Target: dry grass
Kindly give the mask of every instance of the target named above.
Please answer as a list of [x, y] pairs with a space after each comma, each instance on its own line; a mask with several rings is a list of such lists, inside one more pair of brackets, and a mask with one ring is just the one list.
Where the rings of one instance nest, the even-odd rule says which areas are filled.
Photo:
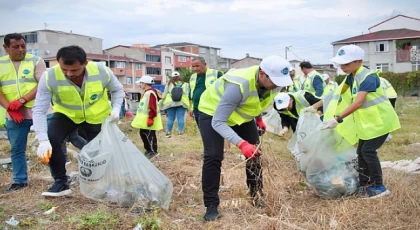
[[[265, 135], [263, 145], [264, 182], [268, 207], [264, 209], [257, 209], [251, 206], [246, 199], [245, 171], [243, 166], [232, 168], [241, 162], [238, 149], [232, 146], [230, 152], [226, 154], [222, 169], [224, 184], [220, 192], [221, 200], [220, 210], [222, 217], [216, 222], [204, 223], [202, 216], [204, 212], [202, 201], [201, 183], [202, 147], [200, 136], [191, 118], [187, 120], [186, 135], [164, 138], [164, 130], [158, 133], [160, 156], [154, 160], [154, 164], [173, 181], [174, 188], [173, 199], [169, 211], [158, 210], [141, 215], [132, 213], [127, 209], [114, 207], [88, 200], [81, 195], [77, 187], [73, 188], [74, 192], [70, 198], [46, 199], [39, 194], [52, 184], [42, 178], [49, 175], [48, 168], [38, 163], [34, 155], [30, 153], [30, 186], [19, 193], [0, 194], [0, 229], [5, 227], [4, 221], [13, 216], [21, 222], [20, 229], [132, 229], [138, 221], [150, 227], [159, 227], [163, 229], [333, 229], [420, 229], [420, 175], [411, 175], [389, 170], [384, 170], [385, 183], [392, 192], [392, 196], [376, 200], [345, 199], [339, 200], [322, 200], [316, 197], [311, 190], [303, 185], [301, 175], [296, 172], [294, 160], [286, 148], [287, 140], [269, 135]], [[399, 102], [398, 109], [403, 128], [393, 134], [394, 139], [379, 150], [382, 160], [412, 159], [420, 156], [419, 148], [413, 143], [420, 143], [420, 136], [417, 132], [420, 127], [418, 117], [420, 102], [416, 99], [407, 99]], [[126, 123], [120, 126], [142, 150], [142, 144], [137, 132]], [[11, 172], [3, 169], [0, 172], [0, 181], [3, 186], [11, 182]], [[9, 150], [8, 141], [0, 141], [0, 157], [6, 157]], [[54, 214], [46, 216], [41, 213], [53, 206], [59, 206]], [[70, 169], [77, 169], [74, 162]]]

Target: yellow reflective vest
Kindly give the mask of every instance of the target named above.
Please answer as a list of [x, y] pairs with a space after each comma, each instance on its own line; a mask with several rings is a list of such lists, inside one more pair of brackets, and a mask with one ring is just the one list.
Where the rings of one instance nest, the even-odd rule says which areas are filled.
[[384, 89], [385, 93], [389, 99], [397, 98], [397, 93], [389, 81], [384, 78], [380, 77], [381, 87]]
[[330, 80], [328, 84], [326, 84], [326, 88], [325, 86], [323, 95], [324, 96], [331, 92], [335, 90], [338, 86], [337, 82], [333, 81]]
[[[343, 123], [338, 125], [336, 129], [344, 138], [352, 144], [356, 144], [359, 139], [364, 140], [370, 140], [396, 130], [400, 128], [400, 124], [398, 116], [390, 103], [382, 87], [378, 87], [376, 91], [368, 93], [365, 101], [362, 106], [344, 119]], [[354, 77], [353, 87], [348, 87], [348, 89], [341, 94], [346, 81], [349, 76], [346, 77], [338, 88], [332, 93], [332, 97], [325, 114], [324, 115], [324, 119], [332, 119], [334, 115], [338, 115], [343, 111], [351, 104], [355, 101], [358, 94], [359, 87], [368, 75], [377, 74], [361, 66]]]
[[147, 126], [148, 119], [149, 115], [149, 110], [150, 112], [149, 105], [150, 95], [153, 94], [157, 101], [157, 94], [152, 90], [146, 90], [139, 103], [136, 116], [135, 117], [131, 124], [132, 127], [141, 129], [152, 130], [160, 130], [163, 128], [159, 107], [157, 102], [157, 107], [157, 114], [154, 118], [153, 121], [154, 121], [152, 126]]
[[224, 87], [225, 81], [239, 85], [243, 97], [241, 103], [228, 118], [227, 123], [229, 126], [240, 125], [250, 121], [261, 114], [272, 102], [274, 97], [274, 92], [277, 90], [268, 90], [263, 96], [260, 101], [257, 88], [257, 81], [259, 66], [253, 66], [251, 67], [231, 70], [221, 77], [219, 78], [205, 90], [201, 97], [198, 110], [211, 116], [213, 116], [218, 105], [221, 97], [224, 93]]
[[288, 92], [299, 92], [297, 91], [301, 90], [302, 86], [301, 80], [301, 76], [297, 75], [295, 75], [292, 80], [293, 81], [293, 85], [292, 85], [288, 87]]
[[182, 84], [183, 92], [183, 94], [180, 102], [174, 102], [172, 99], [172, 95], [171, 93], [173, 88], [175, 87], [174, 84], [170, 84], [166, 86], [165, 90], [166, 92], [163, 99], [159, 102], [160, 106], [162, 110], [165, 110], [169, 108], [180, 106], [182, 106], [188, 110], [189, 108], [189, 94], [190, 90], [189, 88], [189, 84], [184, 82], [176, 82], [177, 87]]
[[[205, 83], [206, 89], [213, 83], [214, 83], [218, 76], [218, 70], [207, 68], [206, 75]], [[195, 72], [192, 76], [191, 74], [190, 83], [189, 81], [190, 91], [190, 96], [192, 99], [195, 88], [197, 79], [197, 75]]]
[[110, 81], [110, 76], [106, 68], [104, 63], [92, 62], [88, 62], [86, 69], [87, 73], [81, 89], [68, 79], [66, 78], [59, 65], [57, 65], [47, 71], [45, 74], [46, 85], [52, 94], [53, 106], [53, 111], [64, 114], [74, 122], [74, 123], [79, 124], [85, 121], [90, 124], [99, 124], [103, 122], [110, 113], [111, 107], [108, 102], [108, 99], [106, 86]]
[[[316, 91], [314, 87], [313, 86], [313, 82], [315, 78], [315, 77], [319, 77], [323, 83], [323, 89], [325, 89], [326, 85], [322, 78], [322, 74], [314, 70], [307, 75], [307, 76], [302, 86], [302, 90], [306, 90], [305, 91], [310, 93], [316, 97], [318, 96], [314, 95], [316, 94]], [[320, 97], [319, 96], [318, 98], [322, 97], [323, 93], [322, 93]]]
[[[38, 63], [40, 58], [31, 54], [26, 54], [25, 58], [20, 63], [19, 69], [20, 70], [16, 71], [14, 65], [10, 59], [8, 55], [4, 56], [0, 58], [0, 80], [1, 90], [5, 97], [8, 102], [10, 102], [19, 99], [27, 94], [34, 89], [37, 85], [37, 81], [35, 77], [35, 68]], [[24, 104], [25, 107], [31, 108], [34, 104], [34, 99]]]
[[306, 92], [304, 90], [300, 90], [300, 91], [293, 93], [289, 93], [289, 95], [293, 97], [296, 110], [298, 115], [297, 117], [292, 113], [288, 110], [282, 111], [280, 113], [284, 114], [293, 118], [298, 119], [300, 115], [302, 110], [311, 105], [309, 103], [304, 96]]

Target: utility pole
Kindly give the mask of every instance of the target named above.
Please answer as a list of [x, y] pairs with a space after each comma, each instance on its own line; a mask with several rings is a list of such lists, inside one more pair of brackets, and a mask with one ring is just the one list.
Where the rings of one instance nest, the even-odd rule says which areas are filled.
[[287, 51], [288, 51], [291, 46], [292, 48], [292, 45], [288, 46], [286, 46], [285, 49], [285, 58], [287, 61]]

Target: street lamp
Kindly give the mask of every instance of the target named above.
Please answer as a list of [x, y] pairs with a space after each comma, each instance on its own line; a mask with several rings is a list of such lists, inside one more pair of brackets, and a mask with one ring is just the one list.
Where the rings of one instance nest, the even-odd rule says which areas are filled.
[[285, 58], [287, 61], [287, 51], [288, 51], [291, 46], [292, 48], [292, 45], [288, 46], [286, 46], [285, 49]]

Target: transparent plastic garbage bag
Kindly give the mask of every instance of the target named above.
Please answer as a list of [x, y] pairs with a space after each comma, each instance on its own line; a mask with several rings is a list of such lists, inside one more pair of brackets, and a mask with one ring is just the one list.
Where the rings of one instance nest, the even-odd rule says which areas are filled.
[[262, 117], [263, 120], [266, 125], [266, 131], [274, 134], [278, 136], [281, 130], [282, 130], [281, 119], [279, 114], [273, 107], [272, 109], [267, 112], [269, 113], [264, 114]]
[[287, 145], [289, 149], [295, 157], [298, 170], [304, 174], [306, 180], [316, 191], [321, 198], [326, 199], [334, 199], [350, 195], [354, 193], [358, 186], [358, 175], [355, 169], [356, 161], [356, 149], [339, 134], [333, 129], [321, 130], [322, 123], [317, 115], [312, 113], [302, 113], [298, 121], [297, 128], [292, 138]]
[[172, 182], [147, 159], [118, 127], [116, 123], [106, 120], [102, 125], [101, 132], [81, 150], [78, 158], [79, 164], [79, 180], [81, 193], [86, 197], [97, 201], [110, 202], [121, 207], [131, 207], [135, 205], [143, 207], [157, 206], [167, 210], [171, 201], [173, 189]]

